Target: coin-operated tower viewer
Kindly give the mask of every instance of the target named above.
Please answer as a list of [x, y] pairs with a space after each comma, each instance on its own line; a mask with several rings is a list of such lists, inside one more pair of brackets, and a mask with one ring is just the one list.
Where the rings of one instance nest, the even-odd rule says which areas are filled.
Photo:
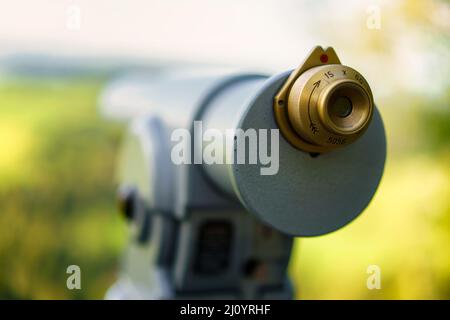
[[[384, 127], [367, 81], [358, 71], [341, 63], [333, 48], [316, 47], [298, 68], [269, 77], [263, 74], [197, 70], [164, 71], [134, 74], [114, 80], [105, 90], [101, 98], [102, 112], [108, 116], [128, 120], [129, 129], [122, 148], [118, 173], [119, 183], [119, 202], [130, 228], [130, 240], [124, 255], [119, 279], [107, 293], [107, 298], [119, 299], [134, 298], [151, 299], [200, 298], [284, 299], [293, 297], [293, 290], [286, 272], [294, 237], [306, 237], [326, 234], [347, 225], [365, 209], [374, 195], [382, 176], [386, 154], [386, 141]], [[204, 131], [222, 132], [225, 136], [231, 132], [267, 131], [280, 133], [276, 146], [269, 144], [267, 151], [277, 163], [276, 174], [260, 174], [267, 164], [249, 159], [253, 146], [249, 146], [242, 161], [229, 161], [249, 136], [237, 137], [224, 145], [220, 139], [203, 139], [196, 136], [196, 125], [200, 123]], [[172, 152], [177, 142], [173, 133], [181, 129], [191, 134], [186, 149], [192, 156], [212, 147], [224, 161], [210, 164], [196, 161], [180, 164], [173, 161]]]

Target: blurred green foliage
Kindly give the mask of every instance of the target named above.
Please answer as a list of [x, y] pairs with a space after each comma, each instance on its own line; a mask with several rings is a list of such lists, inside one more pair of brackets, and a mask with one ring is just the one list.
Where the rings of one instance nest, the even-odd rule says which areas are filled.
[[[96, 101], [103, 79], [68, 78], [50, 79], [27, 78], [4, 81], [0, 87], [0, 298], [38, 299], [53, 298], [102, 298], [107, 287], [114, 279], [118, 256], [124, 240], [124, 226], [115, 213], [115, 195], [113, 176], [120, 128], [104, 121], [97, 114]], [[82, 290], [69, 291], [66, 287], [66, 267], [72, 264], [80, 265], [82, 272]]]
[[[116, 213], [114, 175], [116, 154], [123, 127], [102, 120], [96, 109], [96, 100], [104, 80], [92, 78], [77, 78], [47, 79], [24, 78], [7, 80], [0, 85], [0, 298], [36, 299], [101, 298], [116, 278], [118, 261], [126, 238], [126, 227]], [[448, 248], [450, 241], [450, 162], [448, 97], [444, 96], [435, 101], [405, 95], [404, 99], [412, 105], [408, 110], [381, 108], [388, 136], [389, 148], [385, 175], [375, 198], [363, 216], [341, 231], [317, 238], [297, 240], [290, 268], [300, 298], [367, 298], [450, 298], [450, 258]], [[82, 290], [67, 290], [66, 285], [66, 267], [72, 264], [80, 265], [82, 272]], [[382, 272], [382, 290], [368, 290], [366, 286], [367, 266], [377, 264]], [[380, 105], [394, 105], [397, 101], [387, 97]], [[430, 104], [440, 104], [444, 107], [429, 108]], [[414, 143], [405, 142], [405, 133]]]

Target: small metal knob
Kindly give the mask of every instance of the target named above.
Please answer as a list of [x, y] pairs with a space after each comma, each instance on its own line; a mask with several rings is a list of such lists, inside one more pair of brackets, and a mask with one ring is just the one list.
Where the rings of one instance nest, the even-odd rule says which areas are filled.
[[120, 187], [117, 193], [117, 205], [120, 213], [127, 221], [131, 221], [135, 218], [136, 204], [136, 188], [129, 186], [125, 185]]

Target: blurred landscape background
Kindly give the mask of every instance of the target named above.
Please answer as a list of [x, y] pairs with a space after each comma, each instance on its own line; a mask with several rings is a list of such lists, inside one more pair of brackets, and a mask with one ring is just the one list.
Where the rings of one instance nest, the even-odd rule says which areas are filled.
[[[128, 70], [169, 66], [205, 64], [237, 67], [275, 73], [296, 67], [314, 45], [333, 46], [343, 62], [361, 71], [371, 86], [386, 127], [388, 139], [388, 155], [384, 177], [374, 199], [363, 215], [344, 229], [319, 238], [297, 239], [290, 269], [300, 299], [450, 299], [450, 80], [450, 3], [444, 0], [350, 1], [344, 5], [336, 1], [177, 1], [100, 1], [74, 0], [0, 1], [2, 8], [0, 15], [0, 299], [101, 299], [116, 278], [121, 252], [127, 240], [127, 229], [116, 209], [114, 171], [124, 125], [106, 121], [98, 112], [97, 98], [107, 81]], [[82, 272], [82, 290], [68, 290], [66, 268], [72, 264], [80, 265]], [[381, 269], [381, 290], [368, 290], [366, 285], [368, 265], [378, 265]]]

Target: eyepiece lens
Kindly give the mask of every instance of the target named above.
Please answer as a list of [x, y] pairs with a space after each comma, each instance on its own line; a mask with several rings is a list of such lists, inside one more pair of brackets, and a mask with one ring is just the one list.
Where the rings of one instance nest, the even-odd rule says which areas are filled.
[[347, 97], [343, 96], [338, 96], [340, 97], [337, 97], [330, 110], [332, 114], [337, 116], [341, 118], [344, 118], [348, 116], [352, 113], [353, 107], [351, 100]]

